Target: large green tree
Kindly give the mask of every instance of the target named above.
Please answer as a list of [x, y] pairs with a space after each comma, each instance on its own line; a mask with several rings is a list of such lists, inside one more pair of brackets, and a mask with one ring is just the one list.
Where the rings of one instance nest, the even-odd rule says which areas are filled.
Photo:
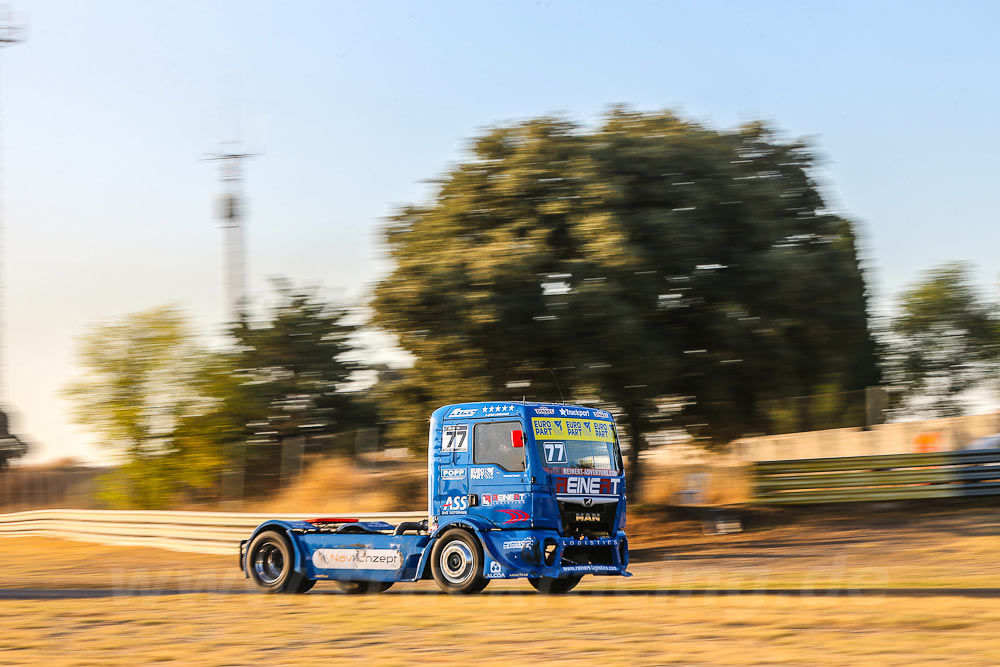
[[1000, 308], [983, 297], [974, 286], [968, 264], [950, 263], [929, 270], [901, 294], [898, 304], [899, 312], [893, 319], [885, 344], [887, 371], [890, 381], [902, 390], [897, 411], [934, 416], [956, 416], [964, 413], [963, 394], [974, 388], [997, 384], [1000, 359]]
[[[558, 383], [568, 399], [604, 405], [615, 411], [629, 432], [632, 490], [640, 479], [639, 454], [649, 429], [669, 424], [684, 427], [708, 445], [773, 428], [771, 405], [788, 397], [864, 388], [877, 378], [873, 343], [867, 327], [866, 296], [851, 222], [826, 211], [811, 171], [815, 159], [806, 144], [783, 141], [761, 123], [720, 132], [666, 113], [644, 114], [615, 108], [595, 130], [549, 117], [490, 130], [473, 142], [470, 157], [446, 172], [432, 201], [403, 208], [386, 225], [385, 240], [395, 270], [376, 286], [374, 323], [393, 333], [417, 361], [386, 392], [397, 436], [417, 444], [429, 409], [450, 401], [481, 399], [559, 399]], [[808, 402], [799, 401], [798, 425], [812, 427]]]

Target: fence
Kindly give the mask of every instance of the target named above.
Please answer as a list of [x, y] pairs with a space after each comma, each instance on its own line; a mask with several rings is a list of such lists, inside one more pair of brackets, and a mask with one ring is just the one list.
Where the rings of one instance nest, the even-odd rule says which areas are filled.
[[753, 503], [777, 505], [950, 498], [1000, 495], [1000, 449], [986, 450], [941, 452], [893, 455], [847, 457], [757, 462], [753, 467], [754, 486]]
[[[255, 527], [265, 520], [275, 518], [292, 520], [314, 518], [317, 514], [269, 514], [205, 512], [155, 511], [108, 511], [55, 509], [51, 510], [36, 510], [0, 515], [0, 537], [37, 535], [108, 544], [155, 547], [178, 551], [236, 555], [240, 540], [247, 538]], [[395, 513], [348, 514], [362, 520], [379, 520], [392, 523], [426, 518], [426, 512], [399, 512]]]
[[0, 507], [7, 511], [51, 507], [72, 507], [84, 509], [96, 508], [96, 481], [99, 476], [107, 472], [110, 468], [76, 468], [41, 470], [37, 469], [23, 469], [15, 466], [0, 472]]

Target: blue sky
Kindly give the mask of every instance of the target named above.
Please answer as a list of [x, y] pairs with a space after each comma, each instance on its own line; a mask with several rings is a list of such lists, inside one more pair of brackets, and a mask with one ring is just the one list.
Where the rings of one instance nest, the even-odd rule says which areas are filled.
[[995, 293], [1000, 232], [996, 210], [1000, 50], [995, 36], [1000, 4], [987, 2], [396, 2], [20, 2], [12, 7], [29, 20], [28, 40], [0, 53], [0, 155], [4, 219], [4, 372], [7, 403], [14, 407], [15, 427], [39, 445], [35, 460], [70, 455], [93, 459], [98, 453], [87, 433], [72, 425], [59, 390], [75, 373], [74, 341], [90, 324], [168, 302], [187, 310], [206, 334], [218, 330], [223, 314], [220, 232], [211, 215], [217, 184], [215, 167], [198, 159], [237, 132], [260, 154], [246, 169], [250, 202], [248, 257], [252, 293], [264, 294], [268, 275], [322, 284], [328, 294], [356, 300], [382, 272], [376, 227], [396, 206], [427, 196], [427, 182], [461, 156], [467, 139], [486, 126], [556, 112], [587, 123], [615, 102], [643, 110], [667, 108], [722, 128], [761, 117], [791, 137], [810, 137], [825, 159], [819, 174], [832, 208], [858, 221], [872, 289], [880, 307], [922, 270], [951, 259], [975, 262], [982, 287]]

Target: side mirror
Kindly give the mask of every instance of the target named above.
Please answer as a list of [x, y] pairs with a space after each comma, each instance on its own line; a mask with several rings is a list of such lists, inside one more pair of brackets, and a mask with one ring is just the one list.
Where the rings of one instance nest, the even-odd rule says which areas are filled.
[[520, 448], [524, 446], [524, 432], [520, 430], [513, 430], [511, 433], [511, 442], [512, 446], [516, 448]]

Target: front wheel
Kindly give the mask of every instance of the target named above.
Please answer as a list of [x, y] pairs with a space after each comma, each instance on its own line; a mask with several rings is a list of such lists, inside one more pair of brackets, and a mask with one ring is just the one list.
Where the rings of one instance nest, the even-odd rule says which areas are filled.
[[257, 587], [269, 593], [304, 593], [313, 587], [314, 581], [307, 579], [293, 569], [293, 552], [290, 544], [285, 536], [275, 531], [264, 531], [253, 539], [247, 551], [246, 562], [246, 571]]
[[572, 590], [581, 581], [582, 576], [559, 578], [547, 577], [529, 577], [528, 580], [532, 587], [542, 594], [564, 594]]
[[455, 529], [446, 533], [437, 540], [431, 554], [431, 564], [433, 577], [443, 591], [450, 594], [472, 594], [482, 591], [489, 582], [483, 575], [483, 552], [477, 538], [465, 530]]

